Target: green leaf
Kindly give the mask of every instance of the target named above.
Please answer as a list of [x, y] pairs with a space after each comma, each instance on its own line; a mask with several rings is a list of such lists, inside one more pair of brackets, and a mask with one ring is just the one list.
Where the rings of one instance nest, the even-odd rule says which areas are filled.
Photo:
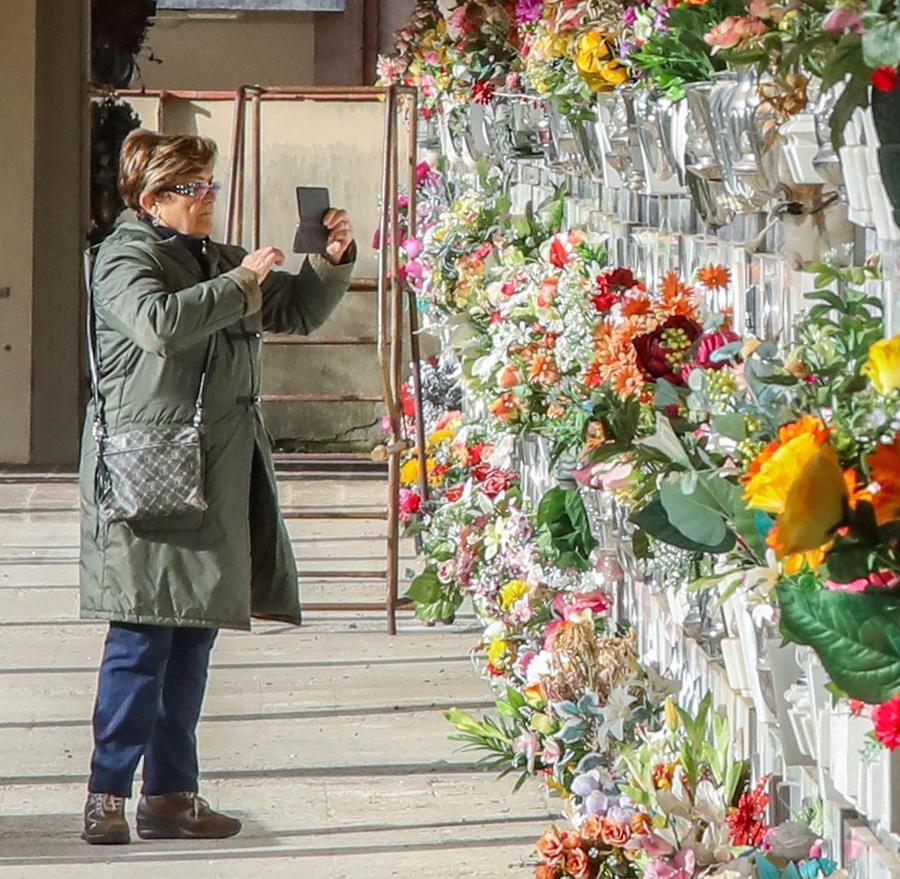
[[583, 501], [576, 489], [564, 489], [558, 486], [545, 493], [538, 506], [537, 519], [538, 524], [550, 537], [544, 539], [543, 546], [550, 545], [558, 554], [558, 563], [565, 567], [575, 567], [582, 570], [586, 569], [591, 551], [596, 547], [597, 543], [592, 534]]
[[673, 475], [663, 481], [660, 487], [660, 499], [670, 523], [689, 539], [696, 543], [713, 546], [722, 543], [728, 530], [721, 515], [712, 508], [703, 486], [698, 483], [692, 492], [685, 492], [684, 481]]
[[639, 511], [630, 517], [631, 522], [638, 526], [643, 532], [667, 544], [691, 551], [699, 551], [713, 553], [722, 553], [730, 551], [735, 543], [734, 533], [728, 532], [720, 544], [713, 546], [698, 543], [689, 539], [679, 530], [672, 525], [668, 518], [660, 500], [656, 498]]
[[814, 648], [834, 682], [851, 697], [873, 704], [881, 703], [900, 693], [900, 596], [892, 593], [849, 593], [799, 586], [791, 582], [778, 587], [777, 594], [780, 606], [780, 629], [786, 639]]
[[416, 603], [433, 603], [439, 599], [443, 591], [443, 587], [434, 568], [427, 568], [413, 580], [405, 597]]

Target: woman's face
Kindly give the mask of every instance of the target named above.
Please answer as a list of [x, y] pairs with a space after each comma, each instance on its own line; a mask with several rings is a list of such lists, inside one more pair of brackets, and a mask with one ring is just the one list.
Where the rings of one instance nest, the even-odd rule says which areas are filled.
[[[201, 173], [176, 178], [168, 182], [165, 190], [147, 198], [152, 200], [149, 212], [157, 223], [168, 227], [184, 234], [196, 237], [205, 237], [211, 235], [213, 223], [213, 212], [217, 189], [210, 189], [208, 185], [213, 183], [212, 169], [207, 169]], [[178, 191], [173, 191], [177, 187]]]

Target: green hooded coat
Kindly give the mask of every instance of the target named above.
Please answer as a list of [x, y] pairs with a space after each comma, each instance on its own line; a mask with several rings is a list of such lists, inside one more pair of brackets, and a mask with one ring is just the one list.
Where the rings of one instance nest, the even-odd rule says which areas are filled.
[[176, 236], [166, 238], [146, 222], [125, 222], [101, 245], [92, 275], [101, 366], [100, 388], [110, 435], [148, 425], [186, 424], [191, 421], [210, 334], [215, 334], [212, 362], [207, 381], [204, 416], [205, 483], [208, 510], [175, 519], [106, 525], [99, 519], [95, 495], [96, 445], [92, 434], [93, 406], [89, 406], [83, 434], [81, 461], [81, 616], [87, 618], [150, 624], [249, 629], [251, 615], [299, 623], [301, 618], [297, 573], [291, 544], [279, 509], [269, 440], [259, 410], [261, 334], [265, 331], [307, 334], [324, 323], [349, 286], [353, 264], [334, 266], [321, 257], [309, 256], [298, 275], [272, 271], [260, 289], [254, 272], [240, 266], [245, 250], [221, 244], [209, 244], [210, 280], [206, 280], [196, 259]]

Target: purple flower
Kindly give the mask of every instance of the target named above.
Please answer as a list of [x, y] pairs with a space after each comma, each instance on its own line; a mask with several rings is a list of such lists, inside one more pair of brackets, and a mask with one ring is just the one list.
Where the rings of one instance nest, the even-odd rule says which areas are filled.
[[518, 0], [516, 10], [516, 19], [517, 23], [522, 24], [533, 22], [539, 20], [542, 14], [543, 8], [543, 0]]
[[580, 775], [573, 781], [571, 791], [582, 798], [586, 798], [599, 788], [599, 784], [596, 779], [589, 775]]
[[601, 790], [596, 790], [588, 795], [583, 804], [585, 813], [589, 815], [596, 814], [604, 814], [608, 807], [608, 798]]
[[636, 19], [636, 9], [633, 7], [629, 7], [624, 10], [623, 15], [623, 23], [627, 26], [633, 25]]

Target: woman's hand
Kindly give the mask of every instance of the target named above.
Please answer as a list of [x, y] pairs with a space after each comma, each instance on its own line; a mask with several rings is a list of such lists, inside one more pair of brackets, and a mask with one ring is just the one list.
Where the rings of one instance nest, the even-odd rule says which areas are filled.
[[284, 264], [284, 253], [276, 247], [268, 246], [248, 254], [243, 260], [241, 265], [255, 272], [259, 284], [263, 283], [274, 266]]
[[340, 264], [347, 250], [353, 242], [353, 230], [347, 211], [342, 209], [330, 209], [323, 218], [323, 225], [330, 231], [326, 251], [327, 258], [334, 264]]

